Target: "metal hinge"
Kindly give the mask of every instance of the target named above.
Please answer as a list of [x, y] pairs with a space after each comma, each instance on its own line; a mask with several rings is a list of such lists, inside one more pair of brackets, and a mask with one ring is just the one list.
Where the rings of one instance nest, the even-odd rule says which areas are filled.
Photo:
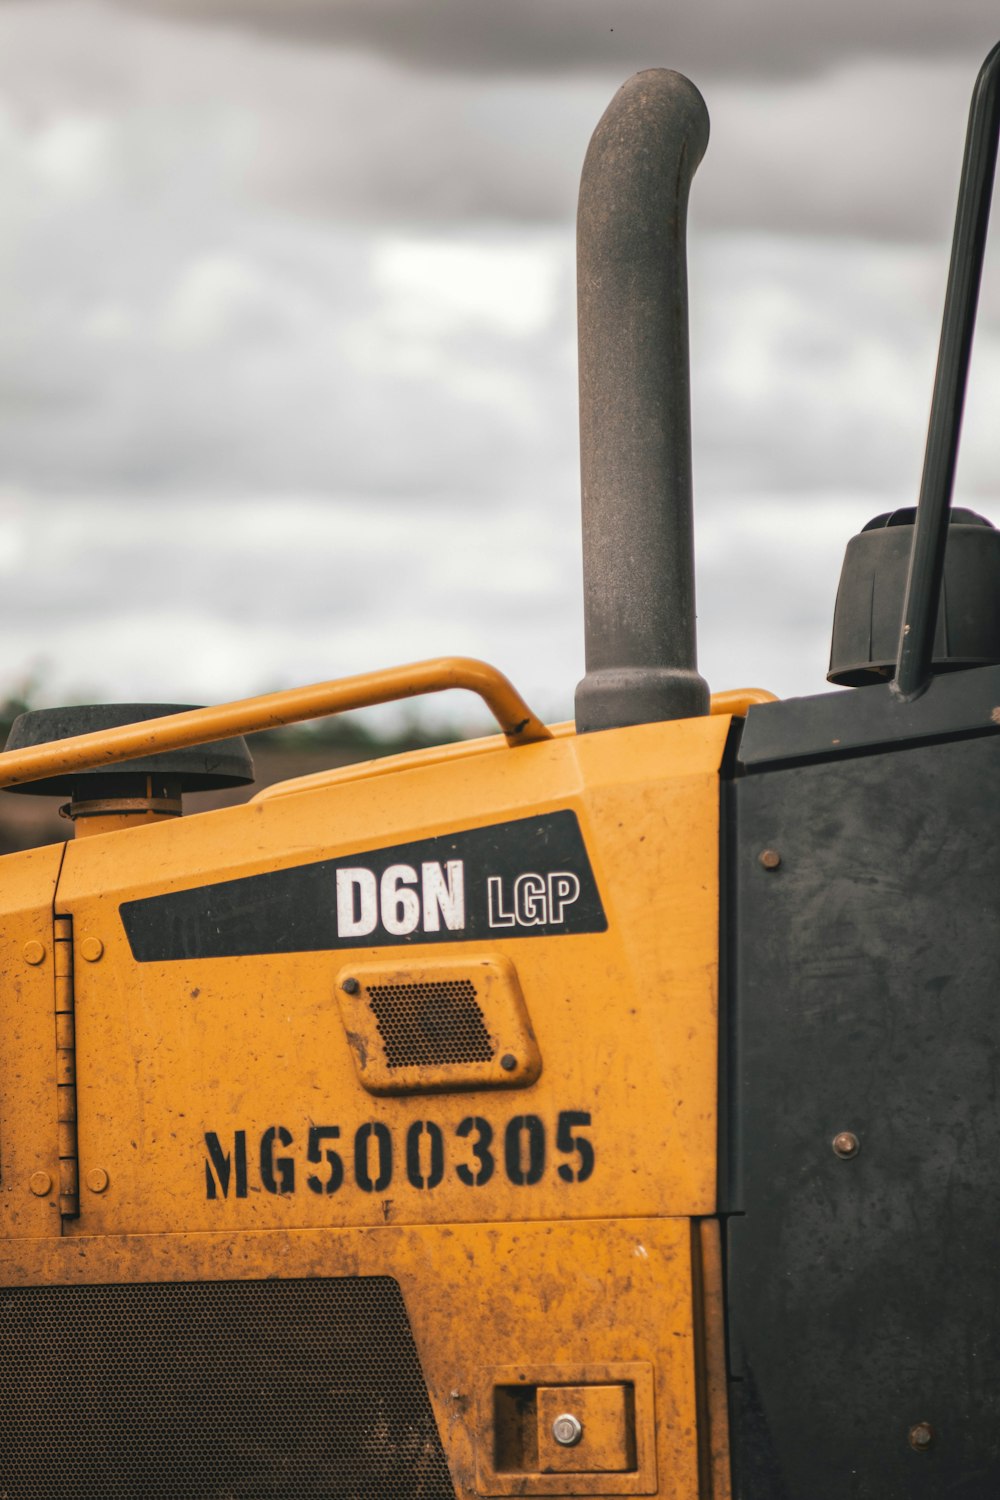
[[54, 920], [54, 963], [58, 1145], [59, 1167], [59, 1205], [62, 1219], [71, 1219], [79, 1216], [79, 1171], [77, 1133], [77, 1108], [73, 932], [71, 916], [56, 916]]

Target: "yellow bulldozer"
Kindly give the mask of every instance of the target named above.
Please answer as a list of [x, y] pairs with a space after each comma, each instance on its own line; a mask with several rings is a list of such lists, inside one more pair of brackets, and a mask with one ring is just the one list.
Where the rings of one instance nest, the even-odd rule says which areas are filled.
[[[653, 69], [624, 84], [596, 129], [584, 166], [579, 213], [580, 378], [587, 663], [573, 722], [546, 727], [496, 669], [461, 657], [431, 661], [210, 708], [131, 705], [36, 710], [19, 718], [0, 761], [0, 786], [65, 800], [76, 837], [0, 861], [0, 1498], [11, 1500], [468, 1500], [474, 1497], [659, 1496], [677, 1500], [986, 1500], [1000, 1494], [1000, 1028], [1000, 843], [995, 835], [1000, 687], [1000, 533], [950, 500], [1000, 125], [1000, 47], [975, 86], [920, 502], [875, 521], [850, 543], [836, 609], [829, 693], [779, 703], [761, 689], [708, 692], [695, 653], [685, 236], [687, 194], [709, 136], [702, 96], [679, 74]], [[184, 795], [252, 780], [245, 733], [455, 686], [481, 695], [499, 722], [497, 735], [291, 780], [227, 810], [180, 816]]]

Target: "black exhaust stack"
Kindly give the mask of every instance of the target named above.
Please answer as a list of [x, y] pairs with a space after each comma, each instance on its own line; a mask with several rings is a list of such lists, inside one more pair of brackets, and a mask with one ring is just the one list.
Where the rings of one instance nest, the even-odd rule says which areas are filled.
[[706, 714], [710, 693], [696, 666], [685, 216], [691, 181], [707, 145], [710, 121], [701, 94], [683, 75], [662, 69], [635, 74], [617, 93], [594, 132], [583, 167], [578, 212], [578, 297], [585, 616], [587, 673], [576, 690], [577, 729], [582, 732]]

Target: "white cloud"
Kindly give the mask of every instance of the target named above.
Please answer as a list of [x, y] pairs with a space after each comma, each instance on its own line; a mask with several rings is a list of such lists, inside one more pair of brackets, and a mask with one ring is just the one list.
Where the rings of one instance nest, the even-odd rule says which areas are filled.
[[94, 116], [68, 114], [54, 120], [40, 131], [32, 145], [31, 160], [43, 178], [60, 190], [81, 193], [92, 191], [106, 164], [109, 141], [108, 122]]
[[170, 290], [158, 321], [158, 334], [166, 345], [205, 351], [221, 345], [236, 344], [244, 353], [248, 345], [282, 342], [305, 325], [311, 312], [315, 311], [287, 280], [267, 271], [244, 256], [229, 251], [201, 256], [182, 268], [174, 286]]
[[557, 295], [561, 267], [560, 244], [554, 240], [546, 256], [544, 244], [536, 239], [526, 243], [496, 233], [494, 242], [395, 236], [385, 237], [376, 244], [372, 270], [373, 286], [386, 300], [383, 318], [400, 331], [447, 333], [485, 330], [518, 338], [541, 333], [550, 327], [558, 310]]

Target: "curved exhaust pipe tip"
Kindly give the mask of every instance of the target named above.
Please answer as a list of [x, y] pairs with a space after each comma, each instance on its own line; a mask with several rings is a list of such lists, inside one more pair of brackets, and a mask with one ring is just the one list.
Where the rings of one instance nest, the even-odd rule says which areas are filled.
[[709, 118], [703, 98], [691, 82], [676, 72], [658, 69], [637, 73], [618, 91], [593, 134], [582, 171], [577, 225], [581, 459], [587, 672], [576, 691], [577, 729], [583, 732], [709, 713], [709, 691], [696, 666], [686, 254], [686, 215], [690, 184], [708, 142]]

